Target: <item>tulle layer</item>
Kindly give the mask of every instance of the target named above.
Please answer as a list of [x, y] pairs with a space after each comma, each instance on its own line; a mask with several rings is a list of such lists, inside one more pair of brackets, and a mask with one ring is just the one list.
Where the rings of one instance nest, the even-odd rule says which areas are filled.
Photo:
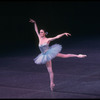
[[58, 44], [53, 44], [55, 45], [50, 46], [48, 50], [45, 52], [38, 55], [34, 60], [35, 63], [38, 64], [45, 64], [46, 62], [51, 60], [56, 57], [57, 54], [62, 50], [62, 46]]

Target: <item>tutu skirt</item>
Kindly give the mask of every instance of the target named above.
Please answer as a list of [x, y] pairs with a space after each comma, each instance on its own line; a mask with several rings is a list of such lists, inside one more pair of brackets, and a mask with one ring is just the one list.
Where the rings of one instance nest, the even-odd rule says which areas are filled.
[[45, 51], [47, 52], [43, 52], [38, 55], [34, 60], [35, 63], [38, 64], [45, 64], [46, 62], [51, 60], [56, 57], [57, 54], [62, 50], [62, 46], [58, 44], [55, 44], [51, 46], [48, 48], [49, 49]]

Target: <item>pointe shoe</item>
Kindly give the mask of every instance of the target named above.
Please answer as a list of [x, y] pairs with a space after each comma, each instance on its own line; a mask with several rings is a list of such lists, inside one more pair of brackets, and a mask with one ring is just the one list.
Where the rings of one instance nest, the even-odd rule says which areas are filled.
[[86, 55], [80, 54], [79, 53], [78, 58], [83, 58], [88, 56]]
[[55, 86], [55, 84], [51, 84], [50, 86], [52, 92]]

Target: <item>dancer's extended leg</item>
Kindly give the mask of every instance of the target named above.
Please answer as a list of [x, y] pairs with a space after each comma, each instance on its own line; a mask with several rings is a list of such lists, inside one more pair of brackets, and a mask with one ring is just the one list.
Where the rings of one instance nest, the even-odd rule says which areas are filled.
[[87, 56], [88, 55], [78, 54], [79, 55], [75, 54], [66, 54], [58, 53], [56, 57], [66, 58], [73, 57], [83, 58]]

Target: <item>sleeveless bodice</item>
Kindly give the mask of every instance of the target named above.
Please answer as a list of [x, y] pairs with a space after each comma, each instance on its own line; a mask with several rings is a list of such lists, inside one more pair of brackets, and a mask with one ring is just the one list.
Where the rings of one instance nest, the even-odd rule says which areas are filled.
[[49, 49], [49, 45], [47, 43], [43, 43], [45, 44], [39, 45], [40, 52], [41, 51], [43, 53], [44, 53]]

